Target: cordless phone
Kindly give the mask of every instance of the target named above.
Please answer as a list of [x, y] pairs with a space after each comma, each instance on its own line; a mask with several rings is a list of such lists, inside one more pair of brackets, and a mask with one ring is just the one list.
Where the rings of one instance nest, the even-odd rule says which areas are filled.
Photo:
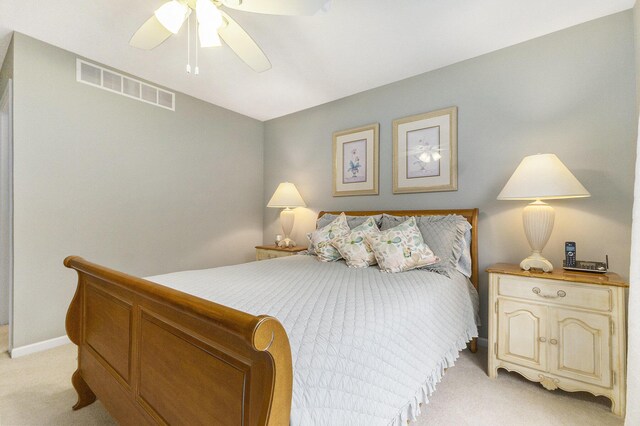
[[574, 242], [565, 242], [565, 266], [568, 267], [575, 267], [576, 265], [576, 243]]
[[608, 255], [606, 255], [606, 262], [588, 261], [584, 261], [576, 260], [576, 242], [565, 242], [565, 258], [563, 262], [563, 269], [567, 270], [600, 273], [606, 273], [608, 270]]

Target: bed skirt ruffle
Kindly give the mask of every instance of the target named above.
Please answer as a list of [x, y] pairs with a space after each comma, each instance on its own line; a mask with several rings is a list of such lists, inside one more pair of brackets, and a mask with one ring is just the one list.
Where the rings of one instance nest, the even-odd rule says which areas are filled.
[[409, 421], [416, 421], [421, 412], [421, 405], [429, 403], [428, 399], [434, 392], [437, 384], [441, 381], [446, 369], [454, 366], [455, 362], [459, 357], [459, 353], [466, 348], [468, 342], [474, 338], [478, 337], [477, 329], [470, 329], [465, 332], [463, 336], [457, 340], [448, 352], [444, 356], [428, 378], [407, 404], [400, 409], [395, 417], [389, 422], [388, 426], [406, 426]]

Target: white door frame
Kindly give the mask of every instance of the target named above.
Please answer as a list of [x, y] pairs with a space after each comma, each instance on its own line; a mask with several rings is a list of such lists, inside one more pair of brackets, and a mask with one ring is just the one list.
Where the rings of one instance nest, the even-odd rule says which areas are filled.
[[[5, 268], [0, 268], [0, 285], [8, 285], [9, 307], [9, 319], [8, 348], [10, 353], [13, 347], [13, 88], [12, 81], [10, 78], [0, 99], [0, 234], [6, 238], [0, 238], [0, 254], [3, 258], [6, 254]], [[1, 129], [6, 125], [7, 131]]]

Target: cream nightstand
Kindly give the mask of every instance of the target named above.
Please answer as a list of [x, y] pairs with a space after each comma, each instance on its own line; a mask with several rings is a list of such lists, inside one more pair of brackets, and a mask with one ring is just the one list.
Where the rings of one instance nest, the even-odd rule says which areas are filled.
[[275, 258], [284, 257], [297, 254], [302, 251], [307, 250], [307, 247], [301, 246], [292, 247], [288, 248], [281, 248], [274, 245], [268, 246], [256, 246], [256, 260], [263, 260]]
[[496, 264], [489, 268], [489, 337], [488, 376], [495, 378], [499, 368], [517, 372], [530, 380], [540, 382], [547, 390], [586, 391], [596, 395], [604, 395], [612, 401], [612, 413], [624, 417], [626, 398], [626, 365], [625, 288], [629, 286], [616, 273], [596, 274], [565, 271], [561, 269], [549, 273], [524, 271], [518, 265]]

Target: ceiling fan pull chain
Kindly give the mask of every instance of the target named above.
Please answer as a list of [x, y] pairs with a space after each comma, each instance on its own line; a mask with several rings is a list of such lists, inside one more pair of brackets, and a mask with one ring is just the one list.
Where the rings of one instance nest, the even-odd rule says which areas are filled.
[[190, 56], [190, 24], [191, 16], [187, 17], [187, 60], [186, 71], [189, 75], [191, 73]]

